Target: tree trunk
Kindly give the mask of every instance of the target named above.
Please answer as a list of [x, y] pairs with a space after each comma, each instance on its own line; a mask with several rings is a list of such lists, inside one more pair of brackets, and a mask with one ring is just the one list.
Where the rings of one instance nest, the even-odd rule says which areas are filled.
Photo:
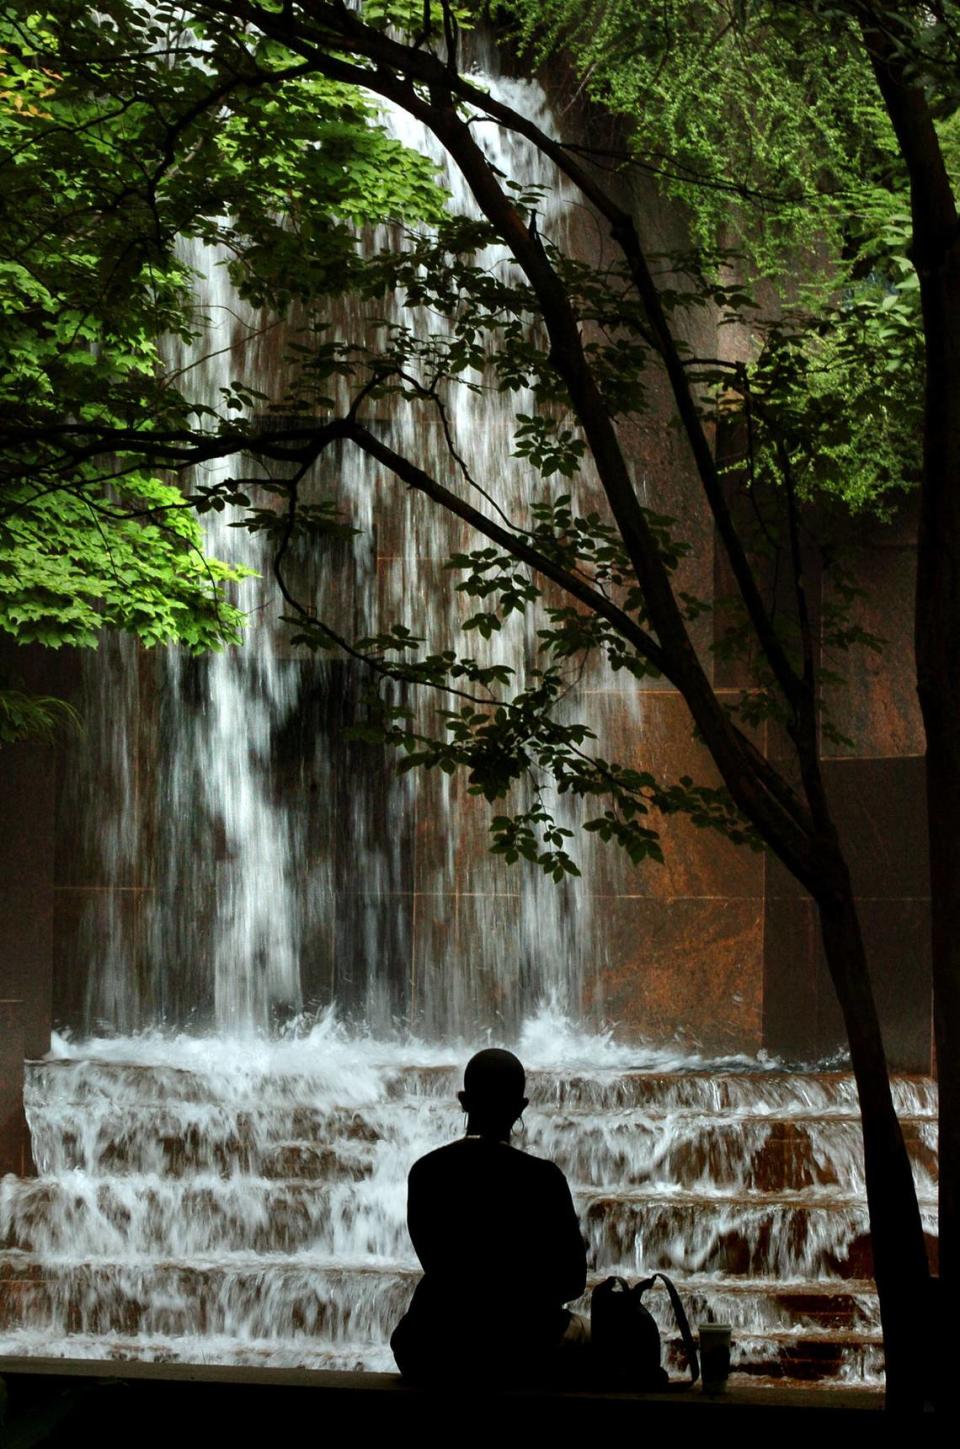
[[[940, 1092], [939, 1194], [940, 1304], [947, 1302], [956, 1286], [960, 1248], [956, 1216], [960, 1165], [960, 219], [929, 99], [906, 42], [911, 34], [875, 22], [868, 9], [862, 22], [864, 41], [909, 174], [913, 231], [911, 253], [920, 286], [925, 352], [925, 406], [915, 630], [917, 685], [927, 741], [926, 770], [930, 864], [931, 932], [935, 1034]], [[938, 1339], [939, 1324], [932, 1324], [931, 1342]]]
[[921, 278], [927, 341], [927, 392], [924, 470], [918, 552], [916, 647], [918, 690], [927, 741], [926, 763], [931, 899], [931, 932], [935, 1034], [940, 1095], [939, 1140], [940, 1200], [940, 1302], [946, 1302], [957, 1288], [960, 1263], [957, 1216], [960, 1175], [960, 237], [955, 236], [936, 267]]
[[932, 1335], [926, 1331], [929, 1305], [929, 1275], [923, 1231], [910, 1162], [891, 1095], [887, 1063], [856, 910], [848, 876], [841, 862], [833, 877], [843, 885], [817, 901], [826, 958], [843, 1014], [859, 1098], [863, 1136], [865, 1172], [875, 1276], [880, 1304], [886, 1368], [886, 1408], [914, 1412], [922, 1407], [925, 1384], [929, 1381]]

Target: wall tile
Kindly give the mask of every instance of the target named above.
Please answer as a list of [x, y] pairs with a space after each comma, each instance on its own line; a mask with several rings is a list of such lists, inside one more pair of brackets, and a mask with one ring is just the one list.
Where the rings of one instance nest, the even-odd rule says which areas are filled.
[[761, 1045], [763, 976], [762, 957], [762, 904], [760, 900], [656, 900], [615, 896], [604, 903], [608, 933], [600, 1001], [587, 998], [588, 1011], [600, 1007], [609, 1021], [620, 1023], [625, 1033], [657, 1046], [673, 1041], [690, 1049], [708, 1052], [751, 1052]]

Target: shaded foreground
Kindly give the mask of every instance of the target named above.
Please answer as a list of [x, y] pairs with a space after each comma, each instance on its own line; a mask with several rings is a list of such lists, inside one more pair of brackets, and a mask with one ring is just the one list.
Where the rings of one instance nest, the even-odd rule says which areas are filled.
[[102, 1366], [80, 1360], [0, 1359], [9, 1397], [6, 1445], [13, 1449], [31, 1444], [74, 1445], [89, 1438], [104, 1449], [122, 1445], [207, 1445], [233, 1435], [240, 1444], [258, 1443], [261, 1432], [275, 1437], [282, 1426], [311, 1425], [311, 1434], [345, 1422], [365, 1434], [379, 1427], [392, 1438], [406, 1430], [433, 1441], [435, 1433], [459, 1437], [466, 1427], [462, 1415], [469, 1412], [470, 1438], [483, 1429], [513, 1432], [592, 1431], [664, 1429], [694, 1434], [712, 1430], [768, 1432], [802, 1415], [811, 1432], [835, 1425], [844, 1434], [869, 1427], [884, 1405], [881, 1392], [859, 1389], [830, 1390], [734, 1387], [724, 1395], [708, 1396], [698, 1389], [658, 1394], [546, 1393], [542, 1392], [424, 1391], [404, 1386], [397, 1375], [179, 1364], [125, 1363], [121, 1378], [106, 1379]]

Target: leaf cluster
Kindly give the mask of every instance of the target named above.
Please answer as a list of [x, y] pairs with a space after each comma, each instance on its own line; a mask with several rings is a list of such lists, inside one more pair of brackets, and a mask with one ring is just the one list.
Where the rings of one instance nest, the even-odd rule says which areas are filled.
[[52, 649], [66, 645], [95, 648], [101, 630], [108, 626], [128, 630], [148, 646], [179, 642], [198, 653], [239, 639], [244, 615], [225, 596], [223, 586], [251, 572], [203, 556], [199, 528], [176, 487], [137, 475], [117, 481], [109, 490], [91, 480], [90, 487], [65, 490], [5, 487], [0, 498], [0, 629], [22, 644], [38, 643]]
[[[170, 371], [178, 348], [198, 345], [209, 319], [197, 301], [197, 279], [224, 265], [246, 300], [278, 309], [340, 287], [356, 253], [357, 226], [391, 217], [440, 217], [444, 201], [431, 164], [385, 133], [370, 98], [315, 73], [286, 48], [223, 15], [110, 0], [96, 7], [74, 0], [47, 7], [15, 1], [0, 7], [0, 297], [0, 627], [21, 643], [94, 645], [102, 627], [128, 628], [147, 645], [178, 641], [200, 651], [238, 638], [242, 617], [223, 589], [245, 573], [204, 556], [184, 491], [157, 476], [135, 442], [201, 428], [238, 431], [265, 395], [238, 377], [212, 407], [203, 393], [202, 372]], [[73, 445], [69, 428], [124, 432], [128, 445], [112, 456]], [[224, 492], [197, 485], [198, 512], [226, 505]], [[301, 527], [329, 531], [338, 525], [322, 509], [301, 517]], [[245, 526], [268, 527], [261, 513]]]

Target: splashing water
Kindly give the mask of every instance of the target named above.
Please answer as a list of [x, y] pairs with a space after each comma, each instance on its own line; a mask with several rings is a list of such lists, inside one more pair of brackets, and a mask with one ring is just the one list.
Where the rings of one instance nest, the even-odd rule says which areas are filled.
[[[16, 1319], [0, 1315], [0, 1352], [390, 1369], [387, 1340], [409, 1299], [418, 1272], [405, 1227], [405, 1177], [413, 1160], [463, 1131], [456, 1095], [464, 1061], [478, 1043], [443, 1046], [413, 1038], [385, 1041], [352, 1032], [329, 1012], [311, 1026], [280, 1039], [152, 1033], [77, 1043], [58, 1037], [48, 1058], [28, 1070], [28, 1105], [39, 1176], [0, 1183], [0, 1282], [16, 1283]], [[518, 1045], [528, 1068], [529, 1106], [518, 1145], [558, 1162], [571, 1183], [590, 1253], [593, 1277], [665, 1269], [676, 1277], [693, 1319], [714, 1318], [734, 1326], [737, 1362], [744, 1372], [781, 1374], [805, 1363], [828, 1381], [863, 1381], [878, 1372], [879, 1320], [871, 1281], [854, 1085], [844, 1073], [788, 1074], [769, 1064], [698, 1062], [617, 1045], [608, 1034], [594, 1039], [547, 1006], [525, 1023]], [[935, 1092], [930, 1082], [902, 1079], [896, 1087], [928, 1231], [935, 1232]], [[676, 1353], [669, 1313], [654, 1303], [672, 1363]]]

